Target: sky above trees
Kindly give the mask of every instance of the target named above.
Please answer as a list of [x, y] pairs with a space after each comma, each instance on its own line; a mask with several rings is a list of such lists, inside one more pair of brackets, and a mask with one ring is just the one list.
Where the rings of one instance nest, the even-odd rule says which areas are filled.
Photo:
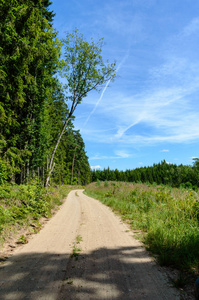
[[84, 140], [91, 167], [107, 168], [123, 170], [152, 165], [165, 159], [169, 163], [182, 164], [192, 164], [192, 157], [198, 157], [199, 147], [199, 45], [199, 2], [186, 0], [170, 0], [166, 1], [148, 0], [99, 0], [78, 0], [67, 1], [55, 0], [50, 8], [56, 13], [53, 25], [59, 33], [59, 38], [65, 38], [65, 31], [72, 31], [76, 28], [89, 40], [92, 36], [95, 40], [104, 37], [103, 58], [117, 62], [117, 77], [114, 82], [103, 86], [101, 93], [91, 92], [76, 111], [75, 127], [79, 129]]

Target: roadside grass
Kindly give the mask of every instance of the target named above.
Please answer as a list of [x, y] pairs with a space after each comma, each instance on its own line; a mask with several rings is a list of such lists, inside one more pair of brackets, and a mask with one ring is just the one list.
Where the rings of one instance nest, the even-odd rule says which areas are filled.
[[[167, 186], [159, 186], [147, 184], [136, 184], [112, 182], [101, 184], [97, 183], [93, 183], [87, 186], [85, 192], [87, 195], [98, 199], [103, 203], [111, 207], [122, 216], [122, 218], [130, 223], [133, 229], [138, 229], [142, 231], [142, 240], [148, 249], [156, 256], [158, 261], [161, 265], [174, 267], [182, 271], [191, 271], [196, 274], [199, 274], [199, 194], [192, 190], [171, 188]], [[183, 280], [179, 278], [180, 285]]]
[[[11, 236], [15, 236], [20, 229], [25, 228], [32, 232], [38, 232], [41, 227], [40, 220], [42, 217], [47, 218], [51, 217], [53, 212], [58, 206], [62, 204], [62, 201], [67, 195], [72, 188], [71, 187], [63, 186], [50, 187], [46, 189], [41, 186], [38, 182], [33, 182], [28, 185], [1, 185], [0, 188], [0, 246], [2, 247], [3, 243], [8, 240]], [[26, 243], [27, 241], [25, 236], [21, 235], [19, 238], [17, 243]]]

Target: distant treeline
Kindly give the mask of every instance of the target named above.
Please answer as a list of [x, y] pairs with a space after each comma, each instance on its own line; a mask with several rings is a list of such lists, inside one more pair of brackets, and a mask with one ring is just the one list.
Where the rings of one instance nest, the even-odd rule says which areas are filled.
[[145, 167], [137, 168], [132, 170], [120, 171], [116, 169], [111, 171], [109, 168], [102, 170], [92, 170], [92, 181], [98, 181], [96, 180], [105, 181], [124, 181], [128, 182], [153, 183], [160, 184], [169, 185], [173, 187], [183, 187], [197, 189], [199, 185], [199, 160], [195, 159], [193, 166], [169, 164], [164, 160], [162, 162], [149, 167]]

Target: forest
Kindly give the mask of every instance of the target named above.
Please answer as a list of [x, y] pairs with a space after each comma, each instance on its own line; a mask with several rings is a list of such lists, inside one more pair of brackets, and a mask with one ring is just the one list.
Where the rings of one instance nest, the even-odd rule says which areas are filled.
[[[50, 185], [50, 181], [56, 184], [70, 184], [77, 183], [83, 185], [91, 181], [90, 169], [83, 139], [79, 131], [74, 128], [74, 112], [76, 108], [91, 90], [98, 90], [104, 82], [111, 80], [114, 75], [114, 64], [105, 64], [100, 54], [103, 43], [101, 39], [96, 43], [92, 42], [88, 43], [76, 28], [72, 33], [66, 33], [66, 39], [59, 40], [57, 31], [53, 28], [53, 19], [55, 15], [50, 9], [52, 2], [48, 0], [28, 1], [7, 1], [3, 0], [0, 4], [0, 19], [5, 21], [0, 23], [0, 138], [0, 183], [6, 182], [20, 184], [25, 184], [34, 178], [42, 181], [44, 186]], [[62, 75], [67, 83], [63, 84], [59, 79]]]
[[146, 183], [154, 184], [161, 185], [159, 184], [168, 185], [174, 187], [191, 188], [198, 191], [199, 181], [199, 159], [195, 158], [192, 166], [184, 165], [168, 164], [165, 160], [157, 164], [153, 164], [153, 166], [137, 168], [132, 170], [120, 171], [116, 169], [111, 171], [109, 168], [102, 170], [92, 170], [92, 181], [121, 181], [125, 182]]

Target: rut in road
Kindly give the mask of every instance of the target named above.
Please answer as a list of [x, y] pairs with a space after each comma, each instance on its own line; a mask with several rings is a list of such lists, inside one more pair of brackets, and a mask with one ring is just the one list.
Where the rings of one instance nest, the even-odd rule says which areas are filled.
[[[0, 299], [7, 300], [20, 300], [24, 299], [37, 300], [91, 300], [112, 299], [117, 300], [130, 299], [167, 300], [180, 299], [178, 291], [170, 286], [164, 275], [159, 271], [157, 266], [144, 249], [139, 241], [134, 238], [127, 225], [123, 224], [118, 217], [114, 215], [112, 211], [98, 201], [84, 195], [81, 189], [70, 193], [62, 207], [54, 217], [46, 224], [44, 228], [25, 245], [17, 249], [4, 265], [0, 269]], [[78, 245], [75, 240], [78, 235], [81, 241]], [[80, 256], [76, 251], [77, 246], [81, 248]], [[75, 256], [71, 257], [73, 248]]]

